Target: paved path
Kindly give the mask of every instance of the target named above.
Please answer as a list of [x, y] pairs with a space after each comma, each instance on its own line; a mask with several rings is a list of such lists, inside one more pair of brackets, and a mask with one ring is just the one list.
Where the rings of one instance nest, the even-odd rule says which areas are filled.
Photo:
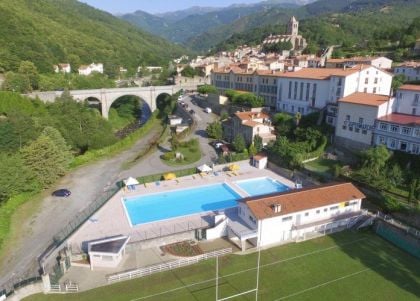
[[114, 185], [117, 181], [125, 178], [129, 175], [138, 176], [197, 166], [203, 163], [210, 163], [216, 156], [214, 150], [209, 146], [204, 134], [207, 123], [213, 121], [214, 116], [207, 114], [191, 103], [191, 99], [187, 96], [184, 100], [196, 111], [198, 125], [194, 134], [198, 137], [203, 154], [202, 160], [189, 166], [171, 167], [163, 164], [160, 159], [161, 151], [152, 153], [128, 170], [123, 170], [122, 166], [125, 162], [133, 160], [139, 152], [146, 147], [151, 138], [158, 133], [159, 129], [154, 129], [140, 141], [135, 144], [132, 148], [112, 158], [103, 160], [78, 169], [70, 173], [61, 179], [54, 188], [66, 187], [72, 191], [71, 197], [64, 199], [50, 197], [50, 193], [53, 189], [47, 191], [39, 209], [22, 227], [22, 236], [11, 254], [0, 265], [0, 289], [11, 280], [15, 282], [37, 274], [38, 265], [36, 259], [46, 248], [54, 235], [70, 222], [92, 202]]
[[213, 122], [216, 116], [213, 114], [208, 114], [204, 112], [204, 110], [197, 105], [195, 105], [190, 101], [192, 100], [190, 96], [184, 96], [183, 101], [188, 104], [189, 108], [195, 110], [194, 118], [197, 122], [197, 126], [194, 133], [191, 136], [199, 139], [200, 146], [202, 153], [202, 158], [197, 162], [187, 165], [179, 166], [175, 167], [166, 165], [160, 160], [160, 156], [164, 153], [161, 149], [149, 155], [140, 162], [131, 168], [121, 173], [122, 179], [131, 176], [141, 176], [183, 169], [194, 167], [204, 164], [211, 164], [217, 157], [215, 150], [209, 145], [206, 133], [206, 128], [209, 123]]

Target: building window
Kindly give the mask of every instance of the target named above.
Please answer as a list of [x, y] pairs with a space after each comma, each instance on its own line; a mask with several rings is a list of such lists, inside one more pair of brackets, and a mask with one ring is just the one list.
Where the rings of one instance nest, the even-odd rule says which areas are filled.
[[401, 142], [400, 145], [400, 150], [402, 151], [406, 151], [407, 149], [407, 143], [405, 142]]
[[402, 127], [402, 134], [407, 135], [411, 135], [411, 128], [407, 127]]
[[320, 214], [320, 210], [316, 210], [316, 214]]
[[249, 214], [249, 219], [252, 223], [256, 224], [256, 221], [254, 217], [250, 215]]
[[385, 123], [380, 123], [380, 129], [386, 131], [388, 130], [388, 125]]
[[395, 139], [391, 139], [390, 144], [390, 146], [389, 147], [393, 149], [395, 149], [396, 145], [396, 140]]
[[347, 128], [344, 124], [342, 127], [343, 130], [346, 130]]
[[289, 88], [288, 95], [288, 99], [291, 99], [292, 85], [292, 81], [289, 81]]
[[359, 133], [360, 131], [360, 129], [356, 127], [355, 130], [356, 133]]
[[375, 84], [379, 83], [378, 82], [378, 78], [375, 78], [374, 83]]
[[312, 97], [313, 100], [315, 100], [316, 96], [317, 88], [317, 84], [313, 84]]
[[393, 125], [391, 125], [391, 132], [397, 133], [399, 130], [399, 126]]
[[416, 115], [416, 108], [412, 108], [412, 115]]
[[353, 131], [353, 127], [351, 126], [349, 126], [349, 131]]
[[350, 115], [346, 115], [346, 119], [344, 120], [349, 121], [350, 121]]
[[338, 78], [338, 84], [336, 85], [341, 86], [342, 86], [342, 78], [340, 78], [342, 77]]
[[291, 110], [291, 112], [294, 112], [294, 105], [292, 105]]
[[296, 100], [297, 98], [298, 83], [299, 82], [295, 82], [294, 85], [294, 95], [293, 99]]
[[292, 216], [290, 216], [282, 218], [282, 222], [283, 222], [291, 221], [292, 220]]
[[306, 101], [309, 101], [310, 89], [310, 83], [307, 83], [306, 86]]
[[367, 130], [362, 130], [362, 134], [365, 135], [367, 135]]
[[364, 88], [364, 93], [367, 93], [367, 88]]
[[306, 212], [305, 215], [306, 217], [309, 216], [309, 212]]
[[419, 101], [420, 94], [415, 94], [413, 105], [418, 105]]
[[414, 137], [415, 136], [416, 137], [420, 137], [420, 129], [415, 129]]
[[385, 137], [381, 136], [379, 136], [378, 139], [378, 143], [381, 144], [386, 144], [386, 140]]
[[364, 120], [364, 119], [360, 117], [359, 120], [359, 124], [363, 124]]
[[300, 98], [298, 99], [303, 100], [303, 94], [304, 84], [302, 81], [300, 84]]
[[377, 90], [375, 86], [373, 89], [373, 93], [375, 94]]
[[365, 78], [365, 84], [368, 84], [369, 80], [368, 78]]
[[322, 211], [327, 212], [328, 210], [328, 208], [324, 208], [324, 210]]
[[339, 206], [334, 206], [330, 207], [330, 210], [334, 211], [332, 210], [338, 210]]
[[327, 118], [327, 123], [331, 125], [333, 125], [334, 122], [334, 118], [329, 116]]

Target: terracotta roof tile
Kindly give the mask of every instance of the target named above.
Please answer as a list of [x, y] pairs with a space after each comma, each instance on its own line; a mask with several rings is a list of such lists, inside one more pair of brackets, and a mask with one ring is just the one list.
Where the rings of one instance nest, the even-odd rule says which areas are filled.
[[390, 97], [386, 95], [371, 94], [369, 93], [356, 92], [356, 93], [351, 94], [338, 100], [340, 102], [350, 103], [369, 106], [379, 106], [389, 101]]
[[420, 91], [420, 85], [406, 84], [407, 85], [403, 85], [398, 89], [403, 90], [407, 90]]
[[269, 118], [269, 115], [263, 112], [236, 112], [235, 115], [242, 120], [251, 120], [255, 118]]
[[420, 126], [420, 116], [411, 115], [398, 113], [393, 113], [380, 118], [378, 118], [378, 120], [397, 124], [406, 125], [415, 125]]
[[[249, 208], [253, 214], [258, 220], [265, 219], [311, 209], [345, 202], [357, 199], [362, 199], [366, 196], [351, 183], [339, 183], [311, 188], [303, 189], [280, 193], [275, 193], [267, 196], [263, 196], [246, 198], [242, 200]], [[276, 214], [272, 208], [273, 205], [281, 205], [281, 210]]]

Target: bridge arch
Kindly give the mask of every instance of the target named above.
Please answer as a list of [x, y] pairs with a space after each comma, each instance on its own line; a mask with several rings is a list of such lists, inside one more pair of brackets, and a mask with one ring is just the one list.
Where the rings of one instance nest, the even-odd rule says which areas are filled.
[[102, 104], [101, 100], [96, 97], [92, 96], [90, 96], [85, 99], [84, 98], [84, 102], [88, 104], [90, 108], [98, 109], [98, 110], [102, 116]]
[[116, 108], [121, 105], [125, 102], [126, 103], [131, 98], [136, 100], [138, 105], [137, 109], [139, 110], [138, 115], [139, 122], [142, 124], [146, 122], [150, 117], [152, 113], [152, 110], [148, 102], [140, 96], [132, 94], [126, 94], [128, 95], [123, 95], [115, 99], [112, 103], [109, 109], [109, 110], [112, 108]]

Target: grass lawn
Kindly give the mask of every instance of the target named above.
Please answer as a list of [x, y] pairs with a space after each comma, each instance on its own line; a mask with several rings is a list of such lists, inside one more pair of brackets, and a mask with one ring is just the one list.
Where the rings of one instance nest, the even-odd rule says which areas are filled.
[[340, 163], [338, 161], [320, 158], [320, 159], [315, 160], [307, 163], [305, 164], [305, 168], [311, 171], [315, 172], [324, 173], [328, 173], [333, 171], [334, 164], [335, 165]]
[[[272, 248], [262, 252], [261, 259], [259, 300], [404, 300], [419, 300], [420, 292], [420, 260], [405, 253], [369, 231], [364, 233], [345, 232], [301, 243]], [[93, 300], [109, 301], [137, 300], [215, 300], [215, 258], [192, 266], [120, 283], [78, 294], [66, 295], [36, 295], [23, 300], [29, 301], [76, 300], [80, 301]], [[225, 297], [255, 288], [257, 253], [246, 255], [230, 255], [219, 259], [219, 298]], [[248, 294], [230, 300], [255, 300], [255, 294]]]
[[166, 165], [173, 166], [179, 166], [188, 165], [198, 161], [201, 159], [201, 151], [200, 146], [197, 141], [197, 145], [191, 146], [186, 144], [182, 144], [177, 148], [176, 152], [180, 153], [184, 156], [184, 160], [169, 159], [171, 160], [164, 160], [161, 156], [162, 163], [163, 161]]

